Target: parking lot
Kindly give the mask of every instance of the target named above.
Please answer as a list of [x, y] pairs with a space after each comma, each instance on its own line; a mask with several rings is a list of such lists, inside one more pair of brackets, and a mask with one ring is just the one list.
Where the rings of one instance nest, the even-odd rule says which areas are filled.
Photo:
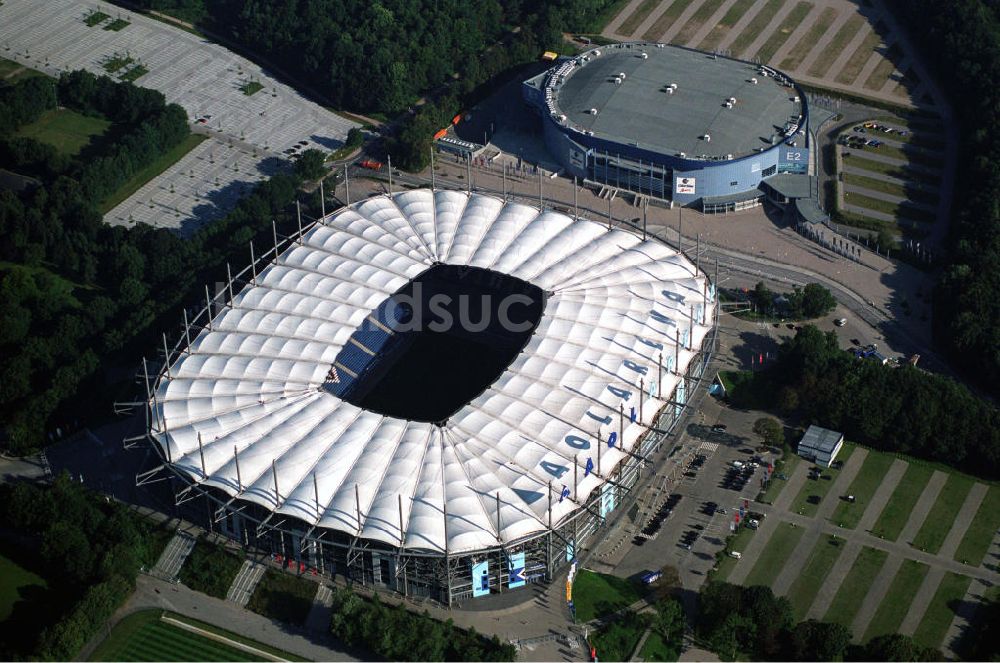
[[[26, 0], [8, 0], [0, 5], [0, 56], [53, 76], [76, 69], [120, 77], [139, 64], [148, 71], [137, 78], [135, 84], [162, 92], [168, 101], [184, 107], [196, 130], [210, 137], [104, 217], [106, 222], [121, 225], [143, 222], [188, 232], [228, 210], [252, 183], [273, 173], [279, 160], [311, 147], [331, 151], [341, 147], [354, 123], [312, 102], [253, 63], [194, 34], [123, 9], [104, 10], [129, 22], [122, 30], [103, 29], [104, 25], [87, 26], [85, 19], [97, 6], [77, 0], [52, 0], [43, 4]], [[134, 61], [118, 70], [111, 63], [116, 58]]]

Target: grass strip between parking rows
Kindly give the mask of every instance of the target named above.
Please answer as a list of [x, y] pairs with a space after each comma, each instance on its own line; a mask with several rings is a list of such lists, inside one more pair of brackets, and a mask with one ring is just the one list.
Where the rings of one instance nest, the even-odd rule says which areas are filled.
[[928, 565], [909, 559], [905, 559], [900, 566], [887, 591], [867, 627], [863, 638], [864, 642], [876, 636], [896, 633], [905, 618], [910, 606], [922, 583], [929, 569]]
[[950, 473], [935, 502], [928, 513], [920, 529], [914, 537], [912, 542], [913, 546], [920, 550], [935, 554], [939, 551], [967, 497], [975, 481], [970, 477], [956, 473]]
[[933, 467], [920, 463], [909, 463], [909, 466], [887, 502], [871, 530], [872, 534], [891, 541], [895, 541], [906, 525], [913, 509], [923, 492], [934, 471]]
[[803, 528], [787, 522], [778, 523], [750, 572], [746, 577], [743, 584], [747, 586], [762, 585], [768, 586], [772, 585], [794, 551], [804, 532]]
[[840, 556], [846, 544], [843, 539], [830, 535], [824, 535], [815, 544], [806, 562], [789, 589], [787, 596], [791, 604], [796, 620], [804, 620], [815, 598], [836, 561]]
[[964, 598], [972, 580], [970, 577], [948, 572], [943, 577], [913, 636], [917, 644], [925, 647], [940, 648], [955, 616], [955, 608]]
[[862, 547], [857, 556], [850, 570], [841, 583], [823, 619], [825, 621], [838, 623], [850, 629], [852, 623], [866, 596], [874, 580], [888, 557], [888, 552], [867, 547]]
[[862, 466], [847, 490], [847, 495], [853, 495], [855, 499], [853, 503], [841, 500], [831, 517], [831, 521], [841, 527], [848, 529], [855, 529], [868, 507], [877, 509], [881, 505], [875, 505], [871, 503], [873, 496], [895, 459], [893, 455], [872, 450], [869, 451]]

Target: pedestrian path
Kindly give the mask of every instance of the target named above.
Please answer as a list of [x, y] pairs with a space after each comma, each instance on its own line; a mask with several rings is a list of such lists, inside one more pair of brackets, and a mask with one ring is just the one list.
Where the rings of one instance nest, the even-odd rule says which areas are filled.
[[227, 593], [227, 600], [237, 604], [241, 607], [246, 606], [254, 590], [261, 579], [265, 571], [265, 567], [257, 562], [250, 560], [246, 560], [237, 574]]
[[184, 562], [194, 548], [196, 539], [186, 532], [177, 532], [168, 543], [160, 557], [150, 573], [155, 576], [170, 582], [175, 582]]

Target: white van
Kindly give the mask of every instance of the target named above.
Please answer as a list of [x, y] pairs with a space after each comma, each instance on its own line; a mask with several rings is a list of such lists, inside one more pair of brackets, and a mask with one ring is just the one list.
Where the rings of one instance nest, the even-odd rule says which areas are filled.
[[737, 551], [730, 551], [729, 555], [733, 558], [737, 559], [737, 560], [741, 559], [741, 552]]
[[737, 469], [741, 469], [744, 467], [744, 463], [738, 460], [732, 462], [732, 466]]

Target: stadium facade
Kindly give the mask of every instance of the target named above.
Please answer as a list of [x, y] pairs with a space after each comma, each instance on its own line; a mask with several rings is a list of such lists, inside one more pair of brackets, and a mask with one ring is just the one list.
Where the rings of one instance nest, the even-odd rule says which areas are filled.
[[[646, 240], [634, 232], [481, 194], [420, 189], [370, 198], [337, 210], [290, 236], [230, 280], [191, 321], [156, 375], [147, 375], [148, 437], [173, 485], [182, 513], [252, 548], [311, 572], [335, 575], [448, 604], [548, 580], [629, 504], [648, 458], [675, 425], [704, 372], [714, 340], [715, 287], [686, 257], [658, 240]], [[473, 311], [476, 322], [500, 311], [516, 296], [514, 325], [487, 322], [470, 331], [467, 321], [434, 331], [413, 323], [416, 310], [434, 299], [487, 301]]]
[[808, 104], [803, 90], [788, 75], [767, 66], [665, 44], [631, 42], [597, 47], [556, 63], [551, 69], [522, 83], [522, 97], [541, 114], [546, 146], [568, 175], [620, 190], [626, 190], [688, 206], [697, 206], [707, 213], [729, 211], [761, 203], [761, 181], [778, 173], [807, 173], [809, 160]]

